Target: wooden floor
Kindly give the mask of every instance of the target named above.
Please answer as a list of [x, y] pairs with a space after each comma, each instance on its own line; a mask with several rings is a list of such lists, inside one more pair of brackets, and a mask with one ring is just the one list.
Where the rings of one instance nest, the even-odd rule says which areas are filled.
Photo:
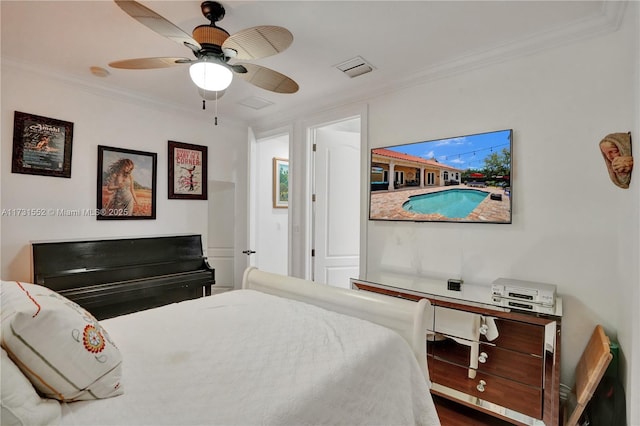
[[438, 396], [433, 395], [433, 398], [442, 426], [512, 426], [507, 422], [497, 418], [474, 410], [470, 408]]

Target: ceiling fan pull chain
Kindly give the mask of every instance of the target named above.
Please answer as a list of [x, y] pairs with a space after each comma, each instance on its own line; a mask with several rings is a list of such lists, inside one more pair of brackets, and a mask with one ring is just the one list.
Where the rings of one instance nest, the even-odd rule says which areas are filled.
[[206, 105], [206, 102], [203, 98], [202, 103], [202, 109], [205, 110], [206, 108], [205, 103]]
[[218, 124], [217, 110], [218, 104], [218, 93], [216, 90], [215, 95], [215, 110], [214, 125], [217, 126]]

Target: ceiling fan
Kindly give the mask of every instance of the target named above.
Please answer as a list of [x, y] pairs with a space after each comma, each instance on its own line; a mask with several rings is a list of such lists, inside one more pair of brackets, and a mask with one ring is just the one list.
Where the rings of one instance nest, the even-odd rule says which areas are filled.
[[234, 74], [257, 87], [277, 93], [296, 93], [299, 87], [294, 80], [276, 71], [259, 65], [248, 63], [229, 63], [230, 60], [251, 60], [267, 57], [281, 52], [289, 47], [293, 40], [293, 35], [285, 28], [277, 26], [259, 26], [248, 28], [232, 35], [215, 24], [225, 16], [225, 8], [217, 1], [205, 1], [201, 3], [202, 14], [211, 23], [195, 27], [191, 36], [152, 10], [135, 1], [123, 0], [114, 0], [117, 5], [133, 18], [157, 33], [190, 49], [196, 59], [173, 57], [156, 57], [121, 60], [109, 63], [110, 67], [124, 69], [155, 69], [190, 64], [190, 77], [198, 87], [203, 98], [210, 99], [211, 93], [215, 92], [216, 100], [230, 84]]

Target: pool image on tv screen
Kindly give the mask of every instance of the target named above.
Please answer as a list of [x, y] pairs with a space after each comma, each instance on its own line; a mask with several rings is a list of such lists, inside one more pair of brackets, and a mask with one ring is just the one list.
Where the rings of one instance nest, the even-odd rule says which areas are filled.
[[371, 149], [370, 168], [370, 195], [369, 216], [370, 220], [428, 222], [500, 223], [511, 224], [512, 172], [511, 167], [512, 129], [496, 131]]

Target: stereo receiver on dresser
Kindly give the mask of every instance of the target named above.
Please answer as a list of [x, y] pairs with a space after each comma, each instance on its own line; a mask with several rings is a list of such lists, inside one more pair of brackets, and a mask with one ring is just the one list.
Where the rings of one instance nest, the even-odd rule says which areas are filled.
[[505, 278], [498, 278], [492, 284], [492, 294], [494, 298], [498, 297], [515, 300], [523, 301], [550, 307], [554, 307], [556, 296], [556, 285]]

